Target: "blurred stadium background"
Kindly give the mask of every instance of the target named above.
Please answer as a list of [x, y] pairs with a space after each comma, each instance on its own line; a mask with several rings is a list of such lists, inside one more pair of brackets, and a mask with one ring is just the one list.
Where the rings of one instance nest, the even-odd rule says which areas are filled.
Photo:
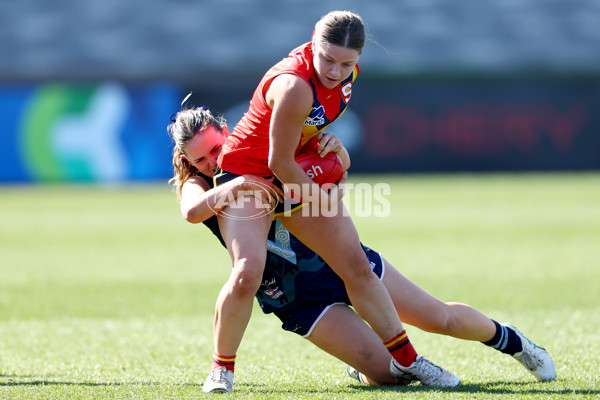
[[171, 175], [170, 157], [171, 147], [165, 128], [186, 92], [194, 91], [194, 103], [224, 113], [232, 126], [237, 122], [263, 72], [295, 46], [309, 40], [314, 23], [330, 9], [351, 9], [364, 16], [371, 39], [360, 60], [361, 72], [349, 110], [333, 129], [347, 145], [353, 158], [352, 172], [553, 171], [596, 170], [600, 168], [600, 3], [596, 0], [457, 0], [351, 1], [143, 0], [53, 0], [24, 0], [0, 2], [0, 183], [166, 181]]

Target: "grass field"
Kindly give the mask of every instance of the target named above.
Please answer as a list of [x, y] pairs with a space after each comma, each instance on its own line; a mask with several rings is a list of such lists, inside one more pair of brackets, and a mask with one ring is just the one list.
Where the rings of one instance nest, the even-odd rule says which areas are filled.
[[[355, 218], [363, 242], [380, 251], [401, 271], [442, 300], [467, 302], [498, 321], [509, 321], [550, 351], [557, 365], [558, 380], [539, 384], [515, 361], [479, 344], [430, 334], [406, 327], [417, 350], [462, 378], [463, 386], [443, 391], [421, 387], [367, 388], [346, 376], [344, 365], [297, 336], [282, 331], [276, 318], [255, 311], [238, 355], [234, 398], [255, 399], [475, 399], [598, 399], [600, 395], [600, 174], [526, 174], [522, 175], [467, 175], [354, 177], [352, 181], [390, 182], [391, 215], [386, 218]], [[211, 330], [214, 301], [230, 269], [229, 258], [205, 228], [187, 223], [180, 217], [174, 195], [166, 185], [130, 187], [50, 186], [0, 188], [0, 399], [193, 399], [205, 397], [200, 388], [209, 367], [212, 344]]]

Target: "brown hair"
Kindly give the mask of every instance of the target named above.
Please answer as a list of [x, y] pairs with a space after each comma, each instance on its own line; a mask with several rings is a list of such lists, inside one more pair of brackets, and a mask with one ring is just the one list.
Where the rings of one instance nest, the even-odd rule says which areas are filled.
[[320, 19], [315, 25], [314, 38], [323, 42], [340, 46], [356, 50], [361, 53], [366, 41], [366, 35], [364, 22], [360, 16], [350, 11], [331, 11]]
[[174, 176], [169, 181], [173, 186], [180, 201], [183, 184], [192, 177], [197, 175], [200, 172], [186, 159], [181, 157], [184, 153], [183, 149], [187, 143], [193, 139], [195, 135], [204, 132], [208, 127], [212, 126], [219, 130], [226, 126], [226, 121], [224, 117], [213, 115], [207, 107], [198, 107], [180, 111], [172, 119], [172, 123], [168, 125], [167, 131], [174, 143], [172, 163], [174, 170]]

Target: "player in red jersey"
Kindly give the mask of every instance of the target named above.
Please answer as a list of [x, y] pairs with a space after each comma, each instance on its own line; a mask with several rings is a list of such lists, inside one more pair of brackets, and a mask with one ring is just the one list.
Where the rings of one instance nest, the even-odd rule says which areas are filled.
[[[399, 377], [407, 373], [426, 374], [433, 370], [420, 359], [408, 339], [388, 293], [384, 291], [382, 283], [372, 271], [365, 255], [361, 248], [358, 234], [351, 219], [338, 201], [336, 186], [329, 194], [322, 191], [295, 162], [295, 156], [309, 139], [323, 130], [344, 112], [352, 93], [352, 86], [359, 71], [357, 64], [365, 43], [366, 34], [363, 21], [358, 15], [345, 11], [333, 11], [324, 16], [315, 26], [312, 41], [299, 47], [265, 74], [254, 93], [248, 110], [225, 142], [218, 164], [221, 169], [215, 176], [217, 186], [246, 173], [263, 177], [274, 176], [278, 182], [290, 187], [310, 204], [312, 214], [289, 212], [279, 218], [281, 223], [295, 236], [324, 259], [344, 282], [350, 299], [361, 317], [366, 320], [385, 343], [393, 358], [391, 369]], [[236, 207], [228, 207], [225, 211], [229, 218], [220, 218], [220, 229], [233, 262], [232, 274], [223, 288], [217, 301], [214, 329], [215, 352], [214, 367], [225, 366], [233, 369], [233, 362], [252, 310], [252, 299], [260, 284], [266, 256], [267, 236], [271, 221], [270, 214], [261, 214], [264, 205], [242, 200]], [[449, 373], [441, 379], [443, 387], [459, 385], [460, 380]], [[338, 212], [323, 214], [331, 207], [339, 207]], [[292, 204], [290, 209], [295, 210], [298, 204]]]
[[[262, 177], [274, 176], [275, 182], [293, 188], [311, 207], [311, 214], [292, 212], [302, 205], [292, 204], [279, 221], [297, 238], [322, 257], [343, 281], [351, 301], [359, 315], [369, 323], [385, 344], [392, 357], [391, 372], [400, 378], [410, 375], [419, 377], [422, 382], [435, 379], [438, 386], [457, 386], [461, 381], [448, 372], [441, 373], [425, 359], [419, 357], [408, 339], [389, 295], [378, 278], [372, 271], [368, 260], [361, 248], [358, 234], [351, 219], [339, 201], [337, 186], [327, 193], [314, 183], [295, 161], [295, 156], [306, 142], [344, 113], [351, 96], [353, 83], [359, 71], [357, 64], [365, 43], [365, 28], [361, 17], [348, 11], [332, 11], [316, 23], [312, 41], [301, 46], [267, 72], [253, 95], [248, 111], [226, 140], [218, 164], [221, 169], [215, 176], [215, 184], [220, 185], [246, 173]], [[222, 367], [233, 369], [235, 356], [251, 314], [253, 297], [260, 285], [266, 257], [267, 236], [271, 223], [271, 215], [264, 212], [264, 205], [242, 198], [235, 205], [225, 208], [226, 218], [221, 218], [219, 226], [233, 262], [233, 270], [217, 301], [214, 328], [215, 355], [213, 361], [213, 372]], [[223, 375], [211, 373], [206, 382], [216, 382]]]
[[[312, 90], [311, 109], [302, 104], [302, 127], [298, 141], [298, 135], [292, 135], [296, 154], [307, 141], [323, 130], [332, 122], [343, 114], [351, 97], [352, 85], [359, 72], [359, 67], [355, 64], [359, 56], [353, 51], [349, 52], [349, 56], [343, 55], [345, 61], [338, 71], [331, 73], [345, 78], [329, 83], [330, 78], [320, 78], [313, 67], [314, 47], [313, 42], [309, 42], [291, 51], [289, 56], [274, 66], [265, 74], [253, 95], [249, 109], [228, 137], [218, 161], [223, 170], [236, 174], [250, 173], [257, 176], [267, 176], [273, 174], [268, 164], [271, 145], [269, 135], [276, 94], [269, 94], [270, 90], [277, 90], [277, 86], [298, 85], [305, 96], [311, 93], [307, 89]], [[326, 65], [335, 61], [324, 54], [322, 63]], [[287, 97], [287, 87], [280, 88], [283, 97]], [[332, 87], [326, 87], [319, 79], [327, 79], [327, 83]]]
[[[279, 220], [299, 240], [322, 257], [343, 281], [349, 297], [357, 312], [381, 338], [392, 356], [391, 373], [398, 377], [415, 376], [424, 383], [435, 379], [437, 386], [457, 386], [461, 380], [446, 371], [442, 371], [418, 355], [407, 337], [389, 294], [371, 269], [353, 222], [339, 201], [338, 186], [326, 192], [313, 182], [295, 161], [295, 157], [306, 142], [344, 113], [351, 96], [353, 83], [359, 71], [357, 64], [365, 43], [365, 28], [361, 17], [349, 11], [332, 11], [316, 23], [312, 41], [301, 46], [267, 72], [254, 93], [248, 110], [225, 142], [218, 164], [221, 169], [214, 177], [217, 186], [248, 173], [261, 177], [273, 176], [277, 184], [284, 184], [300, 195], [312, 213], [292, 212], [303, 204], [293, 204]], [[271, 214], [264, 212], [264, 205], [254, 199], [247, 199], [243, 197], [224, 210], [227, 218], [220, 218], [219, 227], [233, 262], [233, 269], [217, 300], [214, 330], [215, 351], [212, 370], [207, 379], [206, 391], [219, 390], [222, 367], [233, 370], [235, 356], [252, 311], [253, 298], [260, 285], [266, 259], [267, 237], [272, 220]]]

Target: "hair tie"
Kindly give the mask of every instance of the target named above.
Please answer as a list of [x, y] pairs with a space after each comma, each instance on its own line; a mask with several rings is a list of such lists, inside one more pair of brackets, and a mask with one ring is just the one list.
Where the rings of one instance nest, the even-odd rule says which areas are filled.
[[[180, 104], [180, 111], [184, 111], [184, 107], [192, 95], [194, 91], [190, 91], [185, 97]], [[174, 123], [176, 122], [176, 119], [177, 113], [173, 113], [170, 117], [170, 121]]]
[[181, 110], [185, 109], [184, 108], [184, 106], [188, 100], [189, 100], [193, 93], [191, 90], [187, 95], [182, 101], [180, 105]]

